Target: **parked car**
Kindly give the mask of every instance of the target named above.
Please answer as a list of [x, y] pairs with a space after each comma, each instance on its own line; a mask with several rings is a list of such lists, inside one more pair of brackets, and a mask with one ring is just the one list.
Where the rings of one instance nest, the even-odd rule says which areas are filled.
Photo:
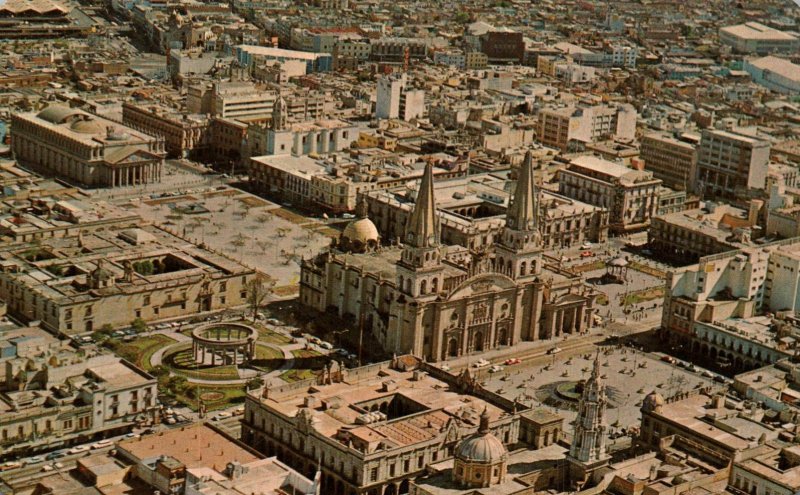
[[593, 256], [593, 253], [590, 251], [584, 251], [579, 255], [583, 258], [589, 257]]
[[23, 467], [22, 463], [18, 461], [10, 461], [0, 465], [0, 472], [9, 470], [13, 469], [17, 469]]
[[325, 341], [320, 341], [318, 345], [324, 349], [328, 350], [332, 350], [333, 349], [333, 345]]
[[555, 347], [548, 349], [547, 354], [556, 354], [560, 352], [561, 352], [562, 349], [558, 347]]
[[29, 458], [25, 461], [26, 465], [31, 465], [40, 463], [44, 461], [44, 457], [42, 456], [34, 456]]
[[45, 459], [49, 461], [66, 457], [67, 453], [66, 452], [62, 450], [63, 451], [58, 451], [52, 452], [46, 455]]
[[440, 366], [440, 369], [444, 371], [450, 371], [451, 369], [451, 367], [447, 364], [445, 363]]
[[70, 454], [77, 454], [85, 452], [90, 450], [90, 446], [88, 445], [79, 445], [72, 448], [67, 452]]
[[513, 365], [521, 363], [521, 360], [518, 358], [509, 358], [511, 359], [507, 359], [504, 363], [506, 365]]
[[102, 440], [95, 443], [91, 445], [91, 449], [95, 450], [105, 448], [111, 446], [114, 442], [111, 440], [105, 439], [107, 440]]
[[592, 248], [592, 243], [587, 241], [580, 245], [581, 249], [588, 250]]
[[477, 361], [478, 362], [473, 363], [472, 367], [479, 368], [485, 367], [490, 365], [490, 362], [487, 360], [482, 358]]
[[489, 368], [489, 372], [492, 373], [502, 372], [504, 368], [502, 367], [504, 366], [497, 365], [493, 365]]
[[671, 356], [666, 355], [661, 357], [661, 361], [666, 362], [672, 364], [676, 364], [677, 360]]
[[218, 421], [224, 419], [226, 419], [232, 417], [232, 413], [225, 411], [218, 413], [214, 418], [214, 420]]

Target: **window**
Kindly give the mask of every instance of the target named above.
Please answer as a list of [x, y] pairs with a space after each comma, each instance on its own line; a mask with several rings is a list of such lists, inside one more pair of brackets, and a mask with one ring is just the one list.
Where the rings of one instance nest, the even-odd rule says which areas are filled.
[[410, 471], [410, 461], [409, 459], [405, 459], [403, 463], [403, 472], [406, 473]]
[[370, 472], [370, 481], [372, 482], [376, 482], [378, 478], [378, 468], [372, 468]]
[[150, 305], [151, 301], [151, 298], [149, 294], [144, 296], [144, 305]]
[[422, 469], [424, 465], [424, 457], [425, 456], [421, 455], [418, 457], [418, 461], [417, 463], [418, 469]]

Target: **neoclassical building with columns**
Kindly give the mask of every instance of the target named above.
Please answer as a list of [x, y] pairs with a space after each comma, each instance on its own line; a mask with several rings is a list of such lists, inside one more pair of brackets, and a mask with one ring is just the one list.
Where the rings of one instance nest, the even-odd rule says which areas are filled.
[[40, 111], [12, 115], [11, 147], [16, 160], [22, 165], [44, 174], [51, 175], [88, 187], [105, 187], [132, 186], [156, 182], [160, 182], [165, 155], [164, 138], [152, 137], [107, 119], [73, 108], [62, 105], [52, 105]]
[[503, 230], [492, 248], [471, 250], [461, 246], [445, 246], [440, 241], [440, 227], [434, 198], [432, 168], [428, 165], [419, 185], [414, 209], [409, 216], [402, 245], [381, 246], [377, 229], [366, 216], [366, 208], [361, 208], [359, 216], [330, 250], [301, 263], [300, 303], [322, 312], [329, 311], [363, 324], [386, 351], [413, 354], [432, 362], [527, 341], [547, 340], [570, 334], [583, 333], [593, 328], [596, 292], [582, 282], [579, 275], [546, 263], [542, 255], [542, 238], [538, 221], [539, 195], [533, 180], [533, 158], [529, 153], [522, 167]]

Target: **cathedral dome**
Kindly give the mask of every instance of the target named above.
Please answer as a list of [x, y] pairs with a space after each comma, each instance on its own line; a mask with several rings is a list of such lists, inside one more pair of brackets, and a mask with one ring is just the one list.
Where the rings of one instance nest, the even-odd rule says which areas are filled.
[[377, 228], [373, 222], [368, 218], [359, 218], [349, 223], [343, 232], [342, 237], [352, 242], [359, 242], [365, 245], [378, 242], [380, 236]]
[[459, 444], [456, 451], [455, 456], [459, 459], [465, 462], [488, 463], [493, 463], [502, 460], [507, 453], [505, 446], [496, 436], [489, 432], [483, 434], [479, 433], [468, 437]]

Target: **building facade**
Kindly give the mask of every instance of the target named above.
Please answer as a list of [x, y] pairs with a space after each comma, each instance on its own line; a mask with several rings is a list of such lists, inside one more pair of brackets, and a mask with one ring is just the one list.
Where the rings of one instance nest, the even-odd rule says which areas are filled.
[[75, 109], [59, 105], [53, 105], [41, 111], [12, 115], [12, 150], [19, 162], [41, 173], [49, 174], [90, 187], [107, 187], [128, 186], [160, 182], [165, 154], [165, 143], [163, 138], [150, 136], [106, 119]]
[[[379, 255], [336, 249], [301, 264], [300, 302], [319, 311], [333, 310], [341, 316], [360, 320], [387, 352], [409, 352], [436, 361], [527, 341], [547, 340], [562, 335], [585, 333], [594, 326], [594, 294], [576, 275], [546, 265], [541, 256], [542, 247], [538, 211], [539, 205], [533, 182], [532, 160], [526, 160], [506, 217], [506, 226], [494, 246], [494, 259], [484, 250], [469, 251], [464, 248], [442, 245], [440, 239], [441, 228], [435, 205], [432, 168], [429, 164], [422, 179], [414, 208], [407, 220], [402, 247], [383, 248]], [[358, 239], [363, 246], [373, 239]]]
[[612, 232], [621, 233], [646, 229], [657, 212], [659, 202], [658, 197], [662, 181], [653, 177], [652, 173], [628, 168], [609, 161], [590, 156], [581, 156], [572, 160], [567, 168], [558, 172], [559, 194], [607, 209], [609, 213], [609, 225]]
[[770, 143], [751, 136], [725, 130], [704, 130], [699, 147], [695, 181], [695, 191], [710, 199], [716, 198], [730, 200], [746, 198], [750, 190], [765, 189], [770, 153]]
[[645, 163], [645, 169], [653, 173], [654, 177], [661, 180], [664, 185], [672, 189], [686, 191], [693, 183], [697, 157], [697, 143], [686, 140], [677, 139], [667, 134], [659, 133], [651, 133], [642, 137], [640, 147], [640, 157]]

